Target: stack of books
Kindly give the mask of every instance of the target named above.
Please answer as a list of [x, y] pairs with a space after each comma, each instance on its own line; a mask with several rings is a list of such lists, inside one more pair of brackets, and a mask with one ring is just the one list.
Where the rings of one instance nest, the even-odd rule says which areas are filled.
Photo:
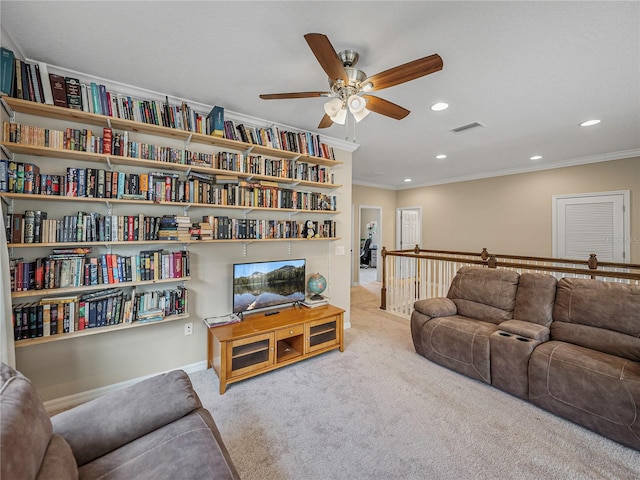
[[177, 215], [164, 215], [160, 221], [160, 226], [158, 232], [158, 240], [168, 240], [187, 241], [191, 239], [191, 235], [190, 231], [191, 227], [191, 222], [190, 217]]
[[[325, 305], [328, 305], [328, 297], [323, 296], [319, 295], [307, 296], [304, 301], [301, 302], [302, 305], [308, 308], [314, 308]], [[316, 298], [320, 296], [322, 298]]]

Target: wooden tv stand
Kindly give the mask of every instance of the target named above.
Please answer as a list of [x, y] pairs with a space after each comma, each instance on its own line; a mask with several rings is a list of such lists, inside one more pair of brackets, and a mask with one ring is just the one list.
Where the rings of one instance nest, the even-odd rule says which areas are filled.
[[266, 312], [245, 315], [244, 320], [238, 323], [208, 328], [208, 369], [213, 367], [220, 380], [220, 394], [224, 393], [228, 384], [249, 378], [334, 349], [344, 350], [344, 310], [330, 305], [313, 308], [300, 306], [286, 307], [276, 313]]

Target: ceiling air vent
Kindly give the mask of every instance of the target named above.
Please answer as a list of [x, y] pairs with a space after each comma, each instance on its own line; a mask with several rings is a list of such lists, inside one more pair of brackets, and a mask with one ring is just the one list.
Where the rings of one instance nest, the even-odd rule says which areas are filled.
[[464, 132], [477, 127], [484, 127], [484, 125], [478, 122], [474, 122], [452, 129], [451, 131], [456, 134]]

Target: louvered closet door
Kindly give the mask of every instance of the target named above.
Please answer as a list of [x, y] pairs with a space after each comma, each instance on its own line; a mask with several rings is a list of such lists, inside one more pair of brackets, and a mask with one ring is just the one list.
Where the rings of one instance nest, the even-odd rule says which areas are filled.
[[588, 259], [590, 253], [596, 253], [599, 261], [625, 262], [626, 238], [628, 234], [625, 230], [625, 192], [611, 192], [611, 194], [595, 194], [575, 196], [554, 196], [554, 205], [556, 212], [556, 236], [555, 243], [557, 248], [553, 255], [560, 258], [577, 259]]

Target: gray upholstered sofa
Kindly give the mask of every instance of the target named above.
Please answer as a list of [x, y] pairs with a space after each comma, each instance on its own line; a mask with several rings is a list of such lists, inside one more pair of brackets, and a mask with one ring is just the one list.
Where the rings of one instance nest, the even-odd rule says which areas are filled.
[[446, 298], [433, 298], [415, 302], [411, 320], [411, 331], [414, 345], [418, 353], [434, 362], [501, 389], [628, 446], [640, 451], [640, 286], [594, 280], [563, 278], [558, 281], [550, 275], [471, 267], [462, 267], [454, 278]]
[[240, 479], [212, 417], [203, 407], [186, 374], [182, 371], [174, 371], [145, 380], [129, 387], [109, 394], [49, 418], [36, 390], [27, 378], [4, 363], [0, 363], [0, 459], [0, 478], [15, 480], [30, 479], [48, 480], [85, 479], [185, 479]]

